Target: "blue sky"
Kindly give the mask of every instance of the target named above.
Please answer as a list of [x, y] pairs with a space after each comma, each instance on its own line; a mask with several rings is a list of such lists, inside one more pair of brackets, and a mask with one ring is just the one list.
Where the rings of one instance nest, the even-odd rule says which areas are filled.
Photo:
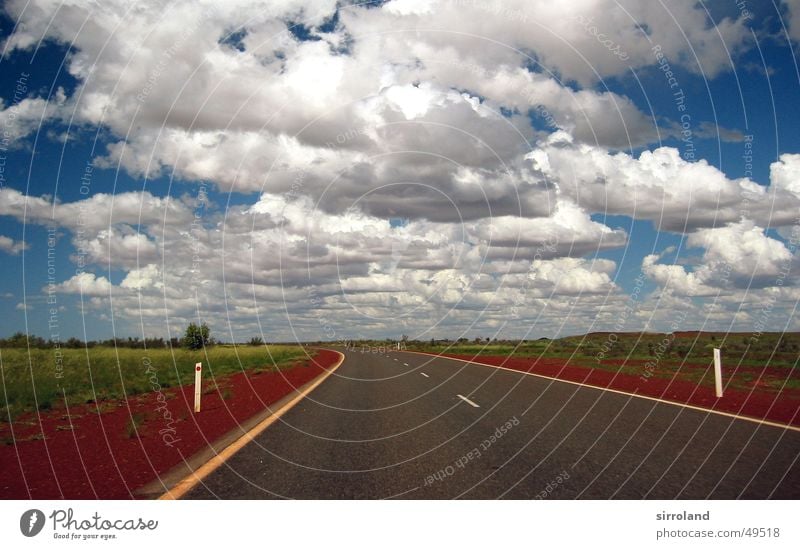
[[[793, 310], [799, 295], [791, 275], [784, 281], [779, 273], [799, 263], [790, 242], [800, 196], [800, 148], [795, 5], [759, 3], [748, 18], [730, 1], [666, 9], [632, 1], [624, 13], [599, 3], [594, 14], [508, 3], [503, 10], [476, 4], [457, 10], [452, 2], [394, 1], [377, 6], [337, 8], [335, 2], [309, 1], [279, 9], [255, 2], [238, 11], [180, 2], [155, 21], [113, 2], [100, 11], [77, 5], [50, 15], [48, 4], [9, 2], [0, 21], [2, 119], [13, 140], [4, 157], [0, 241], [3, 260], [0, 337], [21, 331], [59, 338], [174, 335], [190, 320], [208, 321], [219, 338], [244, 340], [255, 334], [270, 340], [394, 337], [555, 336], [610, 328], [643, 273], [645, 294], [626, 330], [666, 330], [678, 312], [690, 311], [687, 329], [753, 330], [763, 301], [774, 296], [782, 305], [770, 314], [769, 329], [799, 329]], [[55, 281], [48, 295], [48, 225], [56, 226]], [[656, 45], [664, 52], [677, 86], [670, 89], [652, 51]], [[763, 193], [749, 202], [740, 199], [750, 179]], [[685, 92], [685, 111], [677, 110], [675, 89]], [[682, 121], [691, 134], [691, 146], [679, 139]], [[550, 232], [558, 239], [557, 249], [544, 250]], [[628, 59], [614, 57], [609, 45], [618, 45]], [[77, 258], [82, 245], [88, 262], [82, 269]], [[554, 125], [541, 122], [543, 111], [553, 114]], [[574, 20], [592, 20], [591, 32]]]

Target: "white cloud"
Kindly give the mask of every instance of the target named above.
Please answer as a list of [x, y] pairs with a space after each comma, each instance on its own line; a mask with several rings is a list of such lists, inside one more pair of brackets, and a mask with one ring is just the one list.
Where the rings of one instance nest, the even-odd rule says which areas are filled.
[[766, 287], [788, 286], [797, 284], [788, 274], [799, 267], [800, 262], [783, 243], [766, 235], [763, 228], [756, 226], [752, 221], [745, 220], [720, 227], [701, 229], [689, 235], [686, 240], [688, 248], [701, 248], [705, 251], [690, 271], [678, 264], [669, 265], [657, 263], [659, 256], [650, 254], [644, 258], [642, 269], [645, 274], [660, 285], [682, 295], [695, 296], [706, 296], [729, 292], [734, 289], [756, 289]]
[[184, 225], [190, 223], [193, 215], [188, 207], [175, 199], [157, 197], [148, 192], [126, 192], [115, 194], [97, 193], [83, 200], [66, 203], [55, 202], [51, 199], [26, 195], [9, 187], [0, 189], [0, 215], [11, 216], [18, 220], [43, 224], [53, 223], [74, 230], [80, 228], [86, 231], [100, 231], [116, 224], [140, 225]]
[[657, 263], [659, 256], [655, 254], [649, 254], [643, 259], [642, 268], [642, 272], [661, 286], [674, 292], [679, 295], [692, 296], [712, 296], [720, 293], [720, 289], [716, 289], [705, 284], [700, 276], [694, 272], [688, 272], [680, 265], [675, 265], [661, 264]]
[[[749, 38], [743, 19], [711, 22], [703, 8], [690, 4], [663, 4], [648, 2], [617, 2], [611, 1], [557, 3], [540, 0], [511, 0], [500, 2], [443, 1], [426, 4], [430, 8], [414, 9], [407, 3], [389, 3], [381, 9], [343, 11], [342, 18], [345, 26], [356, 36], [365, 35], [366, 47], [377, 49], [378, 43], [390, 58], [401, 58], [421, 43], [442, 51], [449, 47], [470, 52], [488, 67], [504, 63], [517, 64], [521, 51], [534, 51], [543, 65], [568, 79], [586, 84], [603, 77], [625, 74], [629, 69], [653, 64], [652, 46], [657, 43], [674, 62], [683, 64], [691, 71], [703, 73], [710, 77], [731, 67], [727, 52], [744, 48]], [[386, 32], [399, 26], [421, 31], [407, 36]], [[603, 39], [619, 45], [625, 56], [616, 55], [602, 44]], [[696, 53], [699, 63], [695, 61], [692, 53]], [[641, 29], [647, 27], [647, 35]]]
[[776, 191], [784, 191], [792, 194], [796, 197], [800, 197], [800, 154], [781, 154], [778, 161], [770, 164], [770, 177], [772, 184]]
[[19, 147], [27, 141], [23, 140], [37, 130], [42, 122], [48, 123], [51, 119], [60, 117], [60, 112], [66, 99], [64, 88], [57, 88], [51, 100], [26, 96], [32, 91], [28, 90], [27, 81], [28, 76], [18, 82], [13, 89], [15, 94], [5, 100], [0, 97], [0, 128], [4, 128], [2, 137], [5, 142], [5, 147]]
[[12, 255], [18, 255], [21, 251], [29, 249], [29, 246], [23, 241], [16, 241], [9, 237], [0, 234], [0, 251]]
[[536, 260], [533, 265], [532, 274], [537, 281], [544, 281], [552, 288], [549, 295], [558, 294], [564, 294], [571, 295], [587, 293], [607, 293], [616, 291], [616, 287], [611, 280], [610, 275], [616, 270], [616, 264], [609, 260], [600, 260], [590, 261], [573, 258], [562, 258], [550, 261]]
[[[696, 3], [507, 1], [499, 2], [396, 0], [378, 6], [342, 5], [334, 0], [201, 2], [139, 2], [134, 10], [126, 1], [54, 3], [47, 0], [9, 0], [3, 8], [23, 25], [2, 45], [12, 52], [50, 39], [72, 47], [64, 65], [79, 85], [69, 98], [60, 90], [52, 102], [31, 93], [13, 106], [4, 97], [0, 117], [21, 137], [36, 131], [40, 120], [100, 129], [110, 140], [95, 169], [124, 169], [132, 175], [209, 182], [221, 190], [259, 195], [247, 206], [232, 206], [222, 213], [211, 204], [197, 224], [192, 201], [162, 198], [158, 192], [99, 193], [68, 203], [0, 188], [0, 214], [40, 225], [52, 224], [71, 232], [77, 260], [121, 283], [87, 272], [61, 282], [58, 291], [89, 296], [88, 306], [105, 315], [113, 292], [118, 316], [148, 318], [148, 329], [162, 332], [200, 312], [249, 331], [264, 323], [318, 335], [320, 315], [342, 332], [358, 327], [370, 333], [469, 326], [479, 314], [482, 327], [500, 327], [511, 306], [525, 323], [540, 317], [557, 323], [574, 311], [577, 326], [591, 327], [600, 308], [612, 319], [621, 302], [614, 261], [586, 259], [592, 253], [628, 245], [628, 234], [593, 220], [593, 213], [620, 214], [653, 221], [661, 229], [688, 234], [687, 244], [704, 249], [701, 261], [687, 269], [648, 255], [642, 269], [679, 301], [682, 295], [710, 295], [722, 288], [731, 296], [751, 279], [764, 286], [787, 259], [785, 249], [762, 228], [791, 225], [800, 204], [797, 156], [784, 154], [772, 167], [770, 188], [727, 176], [706, 162], [684, 162], [675, 148], [659, 147], [636, 156], [614, 152], [653, 145], [676, 129], [640, 109], [629, 97], [606, 90], [601, 80], [653, 65], [656, 44], [673, 65], [710, 78], [731, 69], [731, 58], [751, 45], [743, 20], [710, 21], [702, 5]], [[25, 245], [0, 236], [0, 249], [15, 254]], [[298, 22], [314, 40], [298, 40], [286, 26]], [[317, 27], [333, 16], [339, 6], [338, 24], [324, 33]], [[737, 140], [737, 132], [724, 130], [721, 137]], [[239, 45], [225, 39], [238, 30]], [[712, 135], [701, 121], [697, 132]]]
[[786, 16], [783, 20], [783, 24], [788, 28], [789, 37], [796, 41], [800, 41], [800, 0], [783, 0], [782, 3], [786, 8]]
[[[460, 2], [393, 2], [379, 7], [341, 6], [338, 28], [325, 34], [312, 28], [333, 15], [337, 4], [332, 0], [300, 2], [173, 3], [168, 10], [154, 6], [131, 11], [123, 1], [61, 6], [43, 1], [9, 1], [5, 9], [25, 25], [7, 40], [7, 48], [30, 48], [44, 37], [73, 45], [74, 51], [65, 62], [79, 82], [79, 90], [60, 104], [58, 117], [82, 124], [106, 126], [120, 139], [97, 164], [111, 168], [118, 161], [133, 174], [173, 173], [182, 178], [214, 181], [224, 189], [281, 191], [283, 173], [304, 167], [310, 171], [305, 193], [317, 193], [340, 175], [358, 197], [375, 175], [391, 177], [395, 164], [381, 153], [414, 150], [428, 154], [417, 170], [407, 169], [395, 177], [426, 179], [447, 190], [449, 161], [477, 165], [498, 180], [506, 164], [528, 151], [535, 132], [527, 119], [527, 111], [544, 108], [557, 126], [569, 130], [578, 141], [621, 149], [656, 141], [656, 124], [627, 98], [614, 93], [568, 87], [559, 78], [592, 85], [597, 79], [655, 63], [650, 44], [657, 42], [673, 61], [695, 70], [694, 53], [708, 76], [726, 69], [728, 51], [743, 46], [748, 34], [740, 21], [718, 21], [715, 27], [698, 6], [657, 6], [648, 2], [614, 3], [609, 0], [583, 5], [517, 1], [499, 4]], [[588, 19], [627, 49], [630, 58], [624, 62], [598, 45], [597, 39], [577, 22], [578, 17]], [[286, 29], [286, 21], [301, 21], [319, 41], [298, 41]], [[363, 126], [371, 130], [334, 151], [319, 148]], [[245, 52], [219, 43], [233, 30], [243, 30]], [[511, 119], [486, 114], [501, 107], [521, 111]], [[530, 52], [550, 70], [529, 70], [532, 60], [521, 52]], [[404, 120], [425, 121], [427, 125], [399, 125], [394, 108]], [[426, 171], [440, 154], [437, 171]], [[681, 32], [662, 24], [673, 19]], [[635, 25], [647, 25], [650, 37]]]
[[86, 296], [108, 296], [113, 287], [107, 278], [88, 272], [83, 272], [75, 275], [54, 287], [55, 292], [71, 294], [78, 294]]
[[783, 243], [767, 236], [762, 227], [755, 226], [753, 222], [748, 220], [722, 227], [699, 230], [688, 237], [687, 244], [691, 247], [704, 247], [703, 261], [709, 271], [720, 271], [723, 266], [731, 271], [734, 283], [738, 285], [751, 286], [759, 286], [771, 279], [772, 283], [782, 270], [791, 266], [794, 257]]
[[[107, 277], [87, 271], [73, 276], [55, 286], [57, 292], [88, 296], [88, 309], [108, 315], [111, 295], [114, 299], [114, 314], [122, 319], [147, 318], [148, 328], [156, 331], [166, 317], [178, 323], [191, 319], [199, 308], [219, 323], [223, 317], [240, 327], [252, 324], [255, 315], [261, 315], [275, 326], [286, 326], [286, 313], [295, 322], [306, 324], [322, 311], [334, 311], [355, 322], [360, 314], [376, 319], [375, 329], [394, 318], [420, 314], [432, 320], [442, 314], [460, 318], [459, 310], [492, 310], [499, 305], [509, 307], [538, 300], [614, 293], [618, 291], [611, 279], [616, 264], [606, 260], [593, 261], [568, 256], [625, 244], [625, 234], [591, 221], [586, 213], [568, 203], [558, 205], [553, 218], [534, 219], [520, 226], [518, 218], [504, 217], [469, 224], [406, 220], [400, 225], [353, 208], [339, 214], [320, 211], [309, 198], [264, 193], [255, 205], [230, 207], [223, 216], [210, 208], [200, 223], [163, 223], [162, 216], [151, 210], [138, 231], [125, 222], [89, 230], [81, 241], [75, 236], [79, 225], [65, 213], [79, 211], [89, 217], [101, 216], [108, 202], [90, 199], [47, 206], [51, 215], [31, 218], [48, 225], [54, 217], [64, 229], [71, 231], [88, 269], [121, 271], [125, 274], [117, 287]], [[154, 201], [146, 192], [128, 198], [131, 204], [154, 203], [169, 209], [167, 201]], [[523, 244], [515, 255], [509, 246], [518, 233]], [[27, 199], [11, 195], [15, 200], [7, 207], [12, 212]], [[38, 199], [28, 198], [36, 213]]]
[[73, 241], [77, 249], [76, 256], [83, 256], [83, 262], [107, 267], [111, 265], [128, 269], [135, 267], [142, 263], [146, 263], [157, 260], [160, 256], [155, 242], [145, 234], [135, 231], [132, 227], [125, 225], [118, 225], [112, 228], [99, 230], [96, 234], [84, 238], [76, 237]]
[[581, 256], [604, 249], [624, 247], [627, 243], [627, 236], [624, 230], [614, 230], [600, 223], [592, 221], [587, 213], [569, 201], [561, 201], [556, 204], [552, 216], [532, 219], [510, 216], [497, 217], [480, 220], [469, 229], [470, 233], [494, 249], [493, 257], [500, 253], [508, 257], [515, 256], [519, 259], [536, 257], [543, 258], [566, 256]]
[[780, 162], [772, 165], [772, 187], [761, 186], [748, 179], [730, 179], [722, 172], [704, 160], [689, 162], [681, 158], [677, 148], [664, 147], [642, 152], [637, 159], [625, 153], [613, 153], [598, 147], [565, 143], [563, 135], [557, 133], [549, 137], [540, 148], [527, 156], [533, 168], [558, 187], [559, 191], [588, 211], [627, 215], [634, 218], [651, 220], [661, 229], [678, 232], [690, 232], [697, 228], [719, 226], [745, 218], [755, 220], [764, 226], [778, 226], [794, 223], [800, 204], [800, 194], [791, 193], [795, 160], [793, 155], [783, 155]]
[[120, 285], [120, 287], [137, 290], [142, 290], [151, 287], [161, 287], [160, 278], [160, 274], [157, 265], [150, 264], [145, 267], [138, 269], [134, 269], [128, 272], [125, 278]]

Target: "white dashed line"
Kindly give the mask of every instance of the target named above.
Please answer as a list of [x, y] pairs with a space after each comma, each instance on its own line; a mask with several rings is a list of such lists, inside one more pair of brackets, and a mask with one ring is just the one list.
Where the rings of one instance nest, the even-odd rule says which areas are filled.
[[460, 394], [456, 395], [461, 399], [466, 402], [472, 406], [476, 408], [479, 408], [480, 406], [469, 399]]
[[412, 351], [406, 352], [448, 360], [461, 362], [478, 366], [494, 368], [511, 372], [517, 374], [535, 377], [547, 380], [554, 383], [564, 383], [590, 389], [619, 394], [631, 398], [637, 398], [661, 403], [667, 405], [690, 409], [705, 413], [712, 414], [763, 425], [800, 432], [800, 427], [771, 421], [767, 421], [756, 418], [706, 408], [639, 394], [582, 383], [529, 372], [521, 371], [499, 366], [451, 357], [445, 357]]
[[422, 376], [427, 377], [425, 378], [429, 378], [429, 377], [426, 373], [422, 372], [420, 372]]

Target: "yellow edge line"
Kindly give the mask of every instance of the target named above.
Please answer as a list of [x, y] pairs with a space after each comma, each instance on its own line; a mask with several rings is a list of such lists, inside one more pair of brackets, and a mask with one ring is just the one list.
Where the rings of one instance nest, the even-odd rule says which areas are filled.
[[662, 403], [709, 413], [779, 428], [800, 432], [800, 427], [750, 417], [677, 402], [644, 395], [577, 382], [543, 375], [530, 372], [526, 372], [505, 367], [479, 362], [429, 353], [410, 351], [399, 351], [410, 353], [456, 361], [499, 369], [540, 378], [594, 389]]
[[174, 485], [171, 489], [157, 499], [161, 500], [174, 500], [179, 499], [192, 489], [211, 473], [221, 466], [236, 453], [271, 425], [312, 391], [339, 368], [346, 357], [342, 352], [332, 351], [340, 355], [339, 361], [325, 373], [316, 379], [312, 385], [308, 387], [279, 409], [259, 423], [249, 431], [225, 448], [204, 464]]

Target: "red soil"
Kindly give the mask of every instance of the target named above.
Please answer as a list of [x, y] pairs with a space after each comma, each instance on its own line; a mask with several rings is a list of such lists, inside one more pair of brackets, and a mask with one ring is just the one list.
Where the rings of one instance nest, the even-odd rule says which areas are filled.
[[[798, 379], [798, 374], [794, 369], [789, 371], [781, 368], [769, 368], [761, 380], [750, 381], [751, 390], [741, 390], [725, 389], [723, 398], [717, 399], [712, 385], [699, 385], [695, 382], [680, 379], [680, 373], [672, 378], [652, 377], [648, 378], [589, 367], [571, 365], [563, 359], [512, 358], [497, 356], [484, 356], [474, 357], [466, 355], [442, 354], [446, 356], [532, 373], [558, 379], [578, 382], [603, 388], [608, 388], [630, 393], [658, 398], [675, 402], [786, 424], [800, 426], [800, 390], [786, 388], [779, 390], [765, 386], [764, 379], [774, 379], [777, 372], [784, 380], [789, 376], [793, 379]], [[627, 361], [628, 367], [641, 362], [643, 375], [645, 361]], [[621, 365], [622, 361], [607, 361], [603, 364]], [[692, 369], [709, 367], [706, 365], [691, 365]], [[743, 368], [739, 370], [753, 372], [754, 368]]]
[[[278, 372], [238, 373], [217, 381], [222, 389], [203, 395], [201, 414], [193, 414], [193, 385], [163, 391], [167, 399], [164, 405], [156, 401], [157, 393], [149, 393], [126, 400], [101, 403], [103, 408], [113, 408], [98, 414], [94, 404], [70, 408], [69, 417], [63, 409], [30, 416], [27, 421], [0, 425], [0, 436], [10, 437], [12, 427], [15, 444], [0, 446], [0, 499], [131, 499], [134, 491], [237, 427], [241, 423], [319, 375], [338, 361], [339, 354], [321, 349], [307, 366], [298, 366]], [[128, 434], [133, 414], [144, 415], [144, 421], [135, 433]], [[170, 426], [167, 420], [170, 416], [174, 420]]]

